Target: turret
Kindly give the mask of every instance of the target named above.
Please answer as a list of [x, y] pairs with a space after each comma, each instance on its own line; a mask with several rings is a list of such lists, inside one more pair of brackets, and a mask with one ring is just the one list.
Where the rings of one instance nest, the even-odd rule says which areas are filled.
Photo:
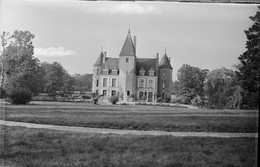
[[165, 53], [161, 59], [159, 65], [159, 69], [158, 86], [158, 94], [161, 98], [166, 100], [167, 99], [171, 97], [171, 93], [172, 77], [172, 69], [173, 69], [170, 63], [170, 57], [169, 59], [166, 53]]
[[98, 93], [96, 94], [100, 93], [98, 91], [100, 85], [99, 76], [101, 74], [102, 70], [102, 65], [105, 61], [106, 57], [106, 52], [102, 53], [104, 52], [101, 52], [93, 67], [93, 75], [92, 90], [93, 93]]
[[120, 93], [124, 95], [123, 97], [125, 101], [127, 97], [128, 96], [137, 94], [136, 93], [136, 75], [135, 71], [136, 67], [136, 36], [133, 43], [133, 41], [131, 35], [130, 30], [129, 30], [119, 56], [119, 67], [120, 71], [119, 78], [120, 87], [119, 85]]

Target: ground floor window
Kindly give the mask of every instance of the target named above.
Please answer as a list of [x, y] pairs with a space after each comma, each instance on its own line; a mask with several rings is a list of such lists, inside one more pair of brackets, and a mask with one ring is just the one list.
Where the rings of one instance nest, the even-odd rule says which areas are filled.
[[116, 96], [116, 92], [117, 91], [113, 90], [112, 89], [111, 96]]
[[107, 90], [103, 90], [103, 96], [106, 96], [107, 94]]
[[130, 91], [127, 91], [127, 96], [130, 96]]

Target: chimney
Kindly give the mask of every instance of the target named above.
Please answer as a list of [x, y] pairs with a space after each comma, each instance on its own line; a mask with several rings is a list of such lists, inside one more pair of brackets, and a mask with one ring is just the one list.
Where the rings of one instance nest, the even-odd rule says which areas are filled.
[[104, 54], [103, 59], [103, 63], [105, 63], [106, 59], [106, 54], [107, 52], [102, 53]]
[[136, 36], [134, 36], [133, 39], [134, 46], [135, 52], [136, 54]]
[[159, 59], [159, 53], [156, 53], [156, 58]]

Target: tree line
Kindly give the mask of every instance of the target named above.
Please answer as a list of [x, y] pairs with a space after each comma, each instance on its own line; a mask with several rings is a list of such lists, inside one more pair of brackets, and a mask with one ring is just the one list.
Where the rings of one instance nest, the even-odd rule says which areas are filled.
[[31, 32], [27, 31], [20, 31], [16, 30], [13, 34], [7, 32], [3, 32], [1, 36], [3, 49], [1, 61], [1, 95], [8, 94], [13, 90], [18, 89], [24, 89], [34, 94], [41, 93], [49, 93], [54, 94], [58, 91], [62, 91], [65, 92], [77, 90], [78, 91], [91, 91], [92, 79], [92, 74], [80, 74], [70, 75], [64, 68], [60, 63], [56, 62], [50, 63], [44, 62], [40, 62], [38, 58], [34, 57], [34, 48], [32, 40], [35, 36]]
[[202, 69], [185, 64], [178, 70], [177, 79], [179, 80], [172, 82], [173, 93], [177, 96], [175, 102], [187, 104], [191, 104], [202, 107], [215, 108], [242, 109], [255, 109], [259, 108], [259, 83], [260, 61], [260, 6], [258, 6], [258, 10], [255, 16], [252, 16], [249, 18], [253, 21], [253, 25], [247, 30], [245, 32], [247, 38], [246, 47], [247, 50], [241, 55], [237, 58], [240, 60], [240, 64], [235, 65], [236, 69], [234, 70], [224, 68], [224, 67], [210, 71], [206, 69]]

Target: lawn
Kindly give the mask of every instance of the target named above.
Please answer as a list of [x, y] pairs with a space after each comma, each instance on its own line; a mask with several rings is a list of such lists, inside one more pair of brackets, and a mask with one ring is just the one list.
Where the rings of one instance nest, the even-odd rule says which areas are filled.
[[3, 108], [0, 111], [0, 119], [12, 121], [36, 123], [61, 125], [70, 126], [90, 127], [101, 128], [126, 129], [143, 130], [179, 131], [210, 132], [236, 132], [253, 133], [258, 132], [258, 111], [254, 110], [217, 110], [195, 109], [191, 109], [171, 107], [154, 106], [132, 105], [96, 105], [85, 103], [76, 104], [72, 103], [44, 102], [33, 102], [29, 105], [15, 105], [5, 104]]
[[125, 135], [121, 136], [115, 135], [108, 135], [72, 133], [46, 130], [30, 129], [19, 127], [11, 127], [1, 126], [0, 141], [0, 161], [2, 166], [15, 166], [38, 167], [81, 167], [85, 166], [92, 167], [157, 167], [240, 167], [251, 167], [256, 166], [256, 139], [252, 138], [210, 138], [182, 137], [159, 136], [155, 137], [149, 136], [135, 136]]

